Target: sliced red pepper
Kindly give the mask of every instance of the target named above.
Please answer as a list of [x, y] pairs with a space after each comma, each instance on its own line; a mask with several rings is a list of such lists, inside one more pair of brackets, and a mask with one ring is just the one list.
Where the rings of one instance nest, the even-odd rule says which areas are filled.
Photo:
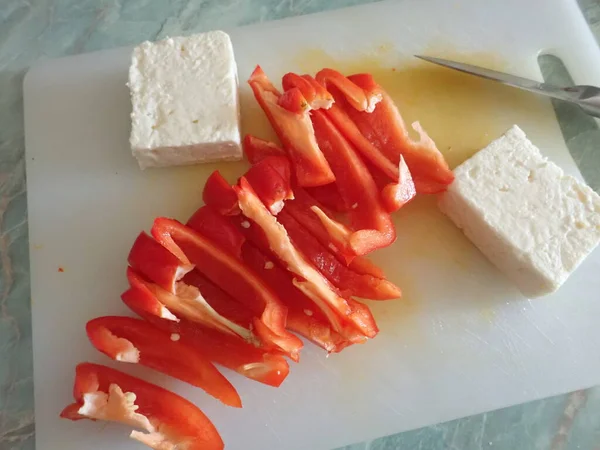
[[324, 86], [320, 84], [310, 76], [306, 75], [301, 76], [294, 73], [287, 73], [282, 80], [282, 88], [287, 92], [296, 88], [298, 89], [310, 108], [311, 109], [327, 109], [331, 107], [334, 101], [333, 97]]
[[222, 249], [230, 252], [239, 259], [241, 252], [241, 248], [245, 240], [245, 238], [229, 220], [211, 207], [207, 206], [202, 206], [191, 217], [185, 225], [202, 234], [210, 233], [210, 237], [213, 242]]
[[281, 302], [273, 291], [251, 270], [228, 252], [223, 250], [208, 239], [190, 228], [173, 219], [163, 218], [157, 218], [152, 228], [152, 235], [163, 245], [176, 255], [181, 255], [192, 262], [198, 270], [214, 283], [230, 295], [254, 311], [261, 311], [260, 316], [255, 318], [253, 325], [255, 334], [266, 344], [272, 344], [296, 361], [299, 357], [299, 352], [303, 345], [301, 340], [284, 329], [287, 313], [287, 309]]
[[[355, 252], [349, 247], [347, 235], [351, 235], [351, 230], [347, 229], [342, 223], [338, 225], [347, 231], [347, 233], [335, 233], [329, 228], [324, 226], [321, 219], [317, 216], [313, 210], [315, 207], [322, 211], [327, 211], [324, 207], [312, 197], [303, 188], [294, 188], [295, 199], [287, 202], [284, 209], [290, 213], [295, 219], [324, 245], [328, 246], [342, 262], [349, 264], [356, 256]], [[337, 223], [330, 215], [324, 212], [325, 215], [333, 221]]]
[[[244, 152], [250, 164], [256, 164], [261, 160], [269, 156], [287, 156], [284, 150], [276, 144], [249, 134], [244, 137], [243, 144]], [[237, 195], [234, 200], [237, 207]], [[229, 189], [234, 189], [228, 185]]]
[[167, 332], [157, 328], [146, 321], [129, 317], [107, 316], [94, 319], [87, 323], [86, 330], [88, 337], [93, 345], [100, 351], [114, 360], [131, 363], [138, 363], [179, 379], [200, 388], [229, 406], [238, 407], [242, 406], [240, 397], [233, 386], [215, 367], [207, 358], [194, 349], [179, 341], [179, 336]]
[[336, 184], [340, 193], [346, 204], [351, 205], [349, 214], [354, 231], [348, 243], [353, 252], [357, 255], [363, 255], [379, 248], [385, 247], [393, 243], [396, 238], [396, 233], [389, 213], [383, 208], [377, 188], [373, 179], [367, 168], [353, 148], [322, 111], [312, 111], [312, 118], [316, 137], [336, 176]]
[[310, 106], [307, 100], [299, 89], [290, 89], [281, 94], [277, 102], [278, 106], [279, 106], [290, 112], [300, 115], [310, 112]]
[[76, 374], [73, 391], [75, 402], [63, 410], [60, 417], [72, 420], [86, 419], [119, 422], [144, 431], [131, 431], [130, 437], [154, 449], [167, 449], [184, 448], [188, 450], [223, 450], [224, 444], [214, 425], [195, 405], [183, 398], [160, 387], [106, 366], [89, 363], [81, 363], [76, 368]]
[[300, 114], [290, 111], [278, 104], [279, 99], [281, 94], [277, 91], [261, 68], [257, 66], [248, 81], [254, 93], [256, 99], [262, 108], [292, 161], [299, 186], [317, 186], [333, 182], [335, 178], [326, 159], [317, 144], [308, 112]]
[[192, 270], [194, 266], [188, 262], [183, 262], [167, 250], [146, 233], [142, 231], [135, 241], [130, 251], [128, 258], [129, 264], [137, 271], [143, 274], [165, 289], [174, 292], [176, 284], [185, 274]]
[[332, 85], [344, 94], [345, 97], [355, 110], [364, 111], [368, 113], [373, 111], [382, 98], [381, 93], [377, 91], [363, 89], [362, 86], [356, 84], [339, 72], [333, 69], [325, 68], [318, 72], [315, 77], [317, 81], [329, 90]]
[[339, 213], [346, 213], [350, 208], [345, 203], [339, 192], [335, 183], [332, 183], [327, 185], [309, 188], [305, 188], [307, 193], [317, 201], [330, 210]]
[[245, 178], [241, 177], [238, 185], [234, 187], [238, 196], [238, 201], [243, 214], [259, 226], [263, 231], [268, 240], [270, 248], [287, 266], [288, 270], [301, 278], [301, 280], [294, 280], [294, 285], [315, 302], [328, 319], [334, 330], [347, 337], [347, 324], [355, 327], [368, 337], [375, 337], [377, 330], [364, 326], [366, 322], [357, 320], [353, 315], [354, 312], [346, 300], [341, 297], [335, 292], [335, 288], [310, 264], [303, 257], [293, 245], [283, 226], [268, 211]]
[[389, 281], [369, 275], [362, 275], [354, 272], [335, 258], [335, 256], [331, 253], [313, 237], [308, 234], [302, 227], [285, 209], [278, 216], [278, 221], [283, 225], [296, 248], [335, 286], [347, 295], [376, 300], [384, 300], [398, 298], [402, 295], [399, 288]]
[[203, 200], [205, 204], [210, 206], [223, 215], [234, 215], [239, 213], [239, 208], [237, 202], [237, 198], [231, 186], [220, 173], [217, 169], [209, 177], [206, 182], [203, 191]]
[[445, 160], [433, 141], [422, 128], [418, 122], [412, 124], [413, 129], [419, 134], [419, 140], [415, 141], [411, 139], [405, 124], [396, 106], [390, 96], [376, 83], [371, 75], [365, 74], [348, 76], [349, 80], [367, 91], [379, 91], [382, 98], [372, 113], [357, 110], [350, 105], [344, 109], [367, 140], [384, 154], [395, 164], [399, 164], [400, 154], [404, 157], [412, 175], [418, 193], [430, 194], [444, 191], [449, 184], [453, 181], [454, 177]]
[[346, 111], [351, 107], [343, 96], [334, 88], [330, 89], [336, 100], [335, 104], [326, 113], [328, 117], [336, 126], [345, 137], [362, 156], [365, 160], [369, 162], [391, 180], [398, 180], [398, 166], [388, 158], [378, 147], [374, 145], [365, 137]]
[[244, 262], [254, 269], [259, 275], [273, 287], [289, 308], [287, 328], [300, 334], [329, 352], [338, 352], [352, 344], [352, 340], [345, 338], [331, 328], [325, 315], [316, 307], [313, 302], [294, 286], [291, 274], [276, 263], [275, 258], [268, 256], [249, 243], [243, 246], [242, 255]]
[[[245, 327], [252, 323], [255, 313], [244, 305], [233, 298], [202, 275], [198, 271], [194, 270], [186, 275], [183, 280], [186, 284], [196, 287], [202, 294], [213, 308], [221, 315], [227, 318], [240, 326]], [[242, 250], [240, 248], [240, 260]]]
[[283, 79], [284, 90], [298, 88], [314, 109], [320, 109], [322, 101], [311, 102], [310, 99], [315, 97], [315, 85], [321, 87], [327, 94], [328, 101], [323, 109], [327, 109], [327, 115], [362, 155], [365, 159], [371, 162], [393, 181], [398, 179], [398, 170], [397, 165], [390, 161], [379, 149], [374, 146], [365, 138], [341, 105], [349, 105], [350, 101], [355, 109], [372, 111], [381, 98], [380, 93], [366, 93], [340, 73], [331, 69], [324, 69], [317, 74], [319, 81], [307, 75], [301, 77], [292, 73], [286, 74]]
[[382, 201], [384, 206], [388, 212], [394, 212], [398, 210], [416, 196], [416, 189], [410, 172], [402, 156], [401, 155], [399, 166], [399, 177], [397, 183], [391, 183], [385, 186], [381, 193]]
[[181, 341], [194, 348], [211, 360], [246, 377], [265, 384], [278, 387], [289, 374], [289, 366], [286, 360], [281, 356], [267, 353], [264, 349], [248, 344], [236, 337], [203, 327], [185, 318], [177, 319], [170, 319], [161, 314], [161, 305], [150, 291], [138, 285], [131, 288], [122, 294], [122, 300], [131, 310], [160, 329], [179, 335]]
[[255, 164], [246, 172], [245, 177], [251, 183], [259, 197], [272, 214], [276, 215], [280, 212], [284, 205], [284, 201], [294, 198], [291, 186], [291, 181], [290, 164], [287, 157], [275, 156], [268, 156]]
[[[303, 189], [299, 188], [295, 188], [295, 199], [286, 203], [285, 209], [312, 235], [323, 245], [327, 246], [334, 254], [338, 260], [348, 265], [353, 270], [358, 273], [372, 275], [378, 278], [385, 278], [384, 272], [367, 258], [355, 256], [351, 250], [347, 248], [347, 242], [346, 233], [342, 233], [344, 237], [336, 237], [337, 233], [331, 233], [324, 227], [322, 222], [312, 208], [316, 207], [325, 212], [325, 208], [317, 202]], [[347, 234], [351, 234], [351, 230], [346, 229]], [[341, 223], [340, 227], [344, 227]]]
[[[257, 339], [249, 329], [252, 323], [247, 323], [241, 326], [233, 322], [228, 318], [221, 315], [211, 306], [198, 289], [183, 282], [178, 282], [175, 294], [167, 291], [136, 273], [132, 268], [127, 268], [127, 276], [130, 286], [149, 293], [156, 298], [155, 302], [163, 306], [170, 316], [165, 317], [175, 321], [185, 318], [200, 325], [217, 330], [228, 335], [239, 337], [249, 343], [257, 345]], [[153, 312], [161, 309], [154, 307], [154, 302], [147, 302]]]

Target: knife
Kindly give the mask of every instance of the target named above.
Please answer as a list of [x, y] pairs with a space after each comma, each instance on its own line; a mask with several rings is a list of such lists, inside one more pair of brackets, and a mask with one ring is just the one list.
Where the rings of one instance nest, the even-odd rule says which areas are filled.
[[600, 88], [594, 86], [582, 85], [567, 87], [559, 87], [547, 83], [539, 82], [493, 70], [472, 65], [429, 56], [415, 55], [419, 59], [490, 80], [496, 81], [506, 85], [514, 87], [571, 103], [577, 105], [585, 112], [593, 117], [600, 118]]

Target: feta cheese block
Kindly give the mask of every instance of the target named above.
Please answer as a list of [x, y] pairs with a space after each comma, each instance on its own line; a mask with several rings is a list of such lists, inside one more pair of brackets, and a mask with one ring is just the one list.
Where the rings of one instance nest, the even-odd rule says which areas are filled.
[[193, 164], [207, 162], [240, 160], [242, 156], [237, 71], [231, 40], [227, 34], [221, 31], [213, 31], [186, 37], [175, 37], [156, 42], [144, 42], [133, 50], [128, 85], [130, 89], [132, 106], [130, 143], [133, 153], [141, 168]]
[[564, 174], [562, 169], [542, 156], [538, 148], [533, 145], [519, 127], [513, 126], [505, 134], [455, 169], [455, 180], [439, 200], [439, 207], [464, 233], [492, 263], [496, 266], [528, 297], [537, 297], [551, 293], [558, 289], [600, 241], [600, 197], [591, 188], [572, 177]]

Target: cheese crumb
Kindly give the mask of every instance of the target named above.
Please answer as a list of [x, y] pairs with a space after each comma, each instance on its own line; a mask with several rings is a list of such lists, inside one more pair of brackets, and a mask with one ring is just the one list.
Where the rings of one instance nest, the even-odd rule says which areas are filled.
[[171, 340], [174, 341], [179, 341], [180, 339], [180, 334], [176, 333], [172, 333], [170, 337]]
[[265, 269], [269, 270], [273, 268], [274, 267], [274, 263], [270, 261], [267, 261], [264, 266]]
[[251, 226], [249, 221], [242, 221], [241, 224], [242, 227], [246, 229], [250, 228], [250, 226]]
[[304, 309], [304, 313], [308, 316], [312, 316], [314, 314], [312, 310], [308, 309]]

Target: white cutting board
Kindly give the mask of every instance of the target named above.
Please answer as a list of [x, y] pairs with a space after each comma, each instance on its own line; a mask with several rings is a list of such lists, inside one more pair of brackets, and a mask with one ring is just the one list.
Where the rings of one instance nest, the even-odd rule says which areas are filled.
[[[596, 250], [558, 293], [529, 303], [429, 204], [423, 200], [397, 214], [399, 242], [374, 256], [405, 290], [405, 302], [379, 303], [373, 307], [382, 331], [375, 340], [326, 359], [323, 352], [308, 344], [282, 387], [276, 390], [228, 373], [244, 401], [244, 409], [226, 408], [199, 390], [139, 368], [120, 363], [119, 368], [163, 384], [197, 403], [217, 425], [229, 449], [261, 450], [270, 449], [326, 449], [597, 384], [600, 380], [600, 276], [600, 250]], [[183, 220], [199, 206], [202, 184], [215, 165], [140, 172], [128, 151], [129, 101], [126, 80], [130, 49], [119, 49], [40, 63], [29, 72], [24, 84], [33, 323], [37, 449], [42, 450], [97, 449], [131, 449], [141, 447], [125, 437], [129, 431], [119, 425], [59, 420], [58, 413], [70, 400], [75, 365], [82, 360], [111, 363], [92, 349], [84, 334], [84, 323], [95, 316], [127, 313], [118, 296], [126, 288], [125, 272], [127, 251], [140, 229], [148, 229], [156, 215], [167, 215]], [[512, 72], [540, 79], [536, 56], [541, 49], [549, 49], [563, 59], [577, 83], [600, 84], [600, 53], [574, 0], [505, 0], [499, 3], [476, 0], [409, 0], [368, 5], [230, 30], [243, 82], [257, 62], [276, 80], [287, 70], [299, 70], [290, 55], [318, 47], [337, 57], [347, 57], [381, 43], [392, 44], [395, 57], [430, 51], [440, 41], [460, 52], [492, 52], [507, 61]], [[507, 109], [498, 102], [498, 116], [514, 117], [547, 155], [571, 173], [578, 174], [546, 100], [530, 97], [536, 106], [529, 115]], [[243, 171], [243, 163], [219, 166], [232, 178]], [[248, 100], [248, 87], [242, 82], [243, 95]], [[431, 236], [422, 232], [432, 226]]]

